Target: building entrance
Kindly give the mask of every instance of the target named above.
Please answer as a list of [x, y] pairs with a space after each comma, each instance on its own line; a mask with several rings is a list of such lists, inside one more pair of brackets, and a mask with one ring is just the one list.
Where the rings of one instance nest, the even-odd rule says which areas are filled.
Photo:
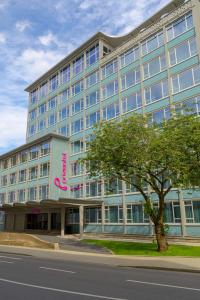
[[26, 214], [25, 228], [27, 229], [36, 230], [47, 230], [48, 228], [48, 214], [46, 213], [41, 213], [39, 214]]

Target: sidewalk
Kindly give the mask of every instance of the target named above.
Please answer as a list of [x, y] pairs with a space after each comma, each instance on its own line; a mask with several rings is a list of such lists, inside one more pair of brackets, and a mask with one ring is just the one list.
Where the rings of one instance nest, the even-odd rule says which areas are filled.
[[124, 267], [132, 267], [166, 269], [178, 271], [199, 272], [200, 274], [200, 258], [190, 257], [160, 257], [126, 256], [118, 256], [110, 254], [101, 254], [97, 253], [81, 252], [61, 250], [49, 250], [29, 248], [12, 246], [6, 246], [0, 245], [0, 254], [2, 253], [20, 255], [28, 255], [42, 259], [54, 259], [70, 261], [83, 262], [81, 263], [104, 264], [113, 266]]

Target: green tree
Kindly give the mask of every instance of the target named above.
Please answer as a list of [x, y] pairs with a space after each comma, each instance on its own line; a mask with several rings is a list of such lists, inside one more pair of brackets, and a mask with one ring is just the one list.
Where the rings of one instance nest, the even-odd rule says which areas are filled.
[[[126, 182], [132, 185], [140, 192], [144, 199], [145, 203], [145, 209], [154, 225], [156, 238], [158, 247], [158, 251], [166, 251], [168, 247], [166, 236], [164, 220], [164, 209], [165, 197], [173, 187], [184, 187], [192, 185], [197, 185], [200, 178], [199, 158], [200, 156], [200, 123], [198, 119], [192, 116], [177, 117], [158, 125], [147, 126], [147, 119], [141, 115], [136, 114], [119, 122], [110, 122], [100, 123], [94, 130], [94, 134], [95, 138], [90, 142], [90, 148], [83, 160], [85, 162], [89, 162], [89, 168], [90, 176], [103, 178], [108, 180], [117, 178]], [[148, 185], [150, 191], [156, 193], [158, 200], [158, 206], [154, 207], [149, 191], [144, 187]]]

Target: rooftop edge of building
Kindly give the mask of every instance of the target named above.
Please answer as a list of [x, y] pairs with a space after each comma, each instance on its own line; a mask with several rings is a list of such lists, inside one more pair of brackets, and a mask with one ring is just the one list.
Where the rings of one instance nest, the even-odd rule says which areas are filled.
[[0, 160], [2, 160], [15, 154], [20, 151], [21, 151], [38, 143], [44, 142], [50, 139], [54, 138], [66, 141], [70, 140], [66, 137], [58, 134], [53, 133], [49, 133], [37, 139], [35, 139], [32, 141], [24, 144], [16, 148], [5, 153], [1, 155], [0, 156]]
[[[98, 32], [91, 37], [87, 40], [81, 45], [64, 58], [42, 75], [25, 89], [25, 91], [30, 92], [38, 85], [44, 81], [52, 75], [57, 71], [64, 65], [68, 63], [74, 58], [81, 52], [85, 50], [96, 41], [101, 40], [103, 40], [110, 44], [109, 45], [113, 47], [114, 49], [119, 47], [123, 44], [130, 40], [130, 39], [138, 34], [142, 31], [147, 29], [150, 26], [156, 22], [163, 16], [166, 14], [168, 14], [176, 8], [187, 2], [191, 1], [189, 0], [173, 0], [166, 5], [154, 14], [148, 19], [142, 23], [130, 32], [122, 36], [110, 36], [102, 32]], [[106, 55], [109, 56], [109, 54]]]

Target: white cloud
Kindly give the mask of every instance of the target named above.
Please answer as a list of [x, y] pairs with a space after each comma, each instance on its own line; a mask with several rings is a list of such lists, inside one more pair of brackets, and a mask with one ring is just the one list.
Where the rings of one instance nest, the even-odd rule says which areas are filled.
[[55, 51], [51, 51], [37, 50], [31, 48], [27, 48], [29, 49], [24, 50], [19, 58], [16, 59], [13, 66], [12, 66], [10, 71], [15, 73], [14, 74], [15, 78], [27, 81], [29, 83], [34, 80], [38, 77], [40, 76], [50, 68], [57, 63], [63, 58], [63, 54], [59, 52]]
[[0, 32], [0, 43], [5, 43], [6, 39], [5, 34]]
[[4, 10], [10, 3], [10, 1], [8, 0], [1, 0], [0, 3], [0, 10]]
[[26, 117], [27, 113], [26, 109], [21, 107], [16, 106], [2, 106], [0, 112], [0, 130], [1, 134], [0, 145], [0, 151], [1, 153], [5, 152], [9, 149], [14, 146], [16, 147], [24, 143], [25, 143], [26, 129]]
[[20, 20], [22, 21], [18, 21], [15, 25], [16, 29], [21, 32], [23, 32], [26, 28], [30, 28], [31, 27], [31, 23], [27, 20]]
[[79, 8], [83, 10], [88, 9], [93, 5], [94, 5], [94, 0], [85, 0], [81, 2]]
[[58, 42], [57, 41], [57, 39], [55, 35], [53, 35], [50, 31], [48, 34], [41, 36], [38, 37], [39, 40], [41, 44], [45, 46], [49, 46], [50, 44]]

